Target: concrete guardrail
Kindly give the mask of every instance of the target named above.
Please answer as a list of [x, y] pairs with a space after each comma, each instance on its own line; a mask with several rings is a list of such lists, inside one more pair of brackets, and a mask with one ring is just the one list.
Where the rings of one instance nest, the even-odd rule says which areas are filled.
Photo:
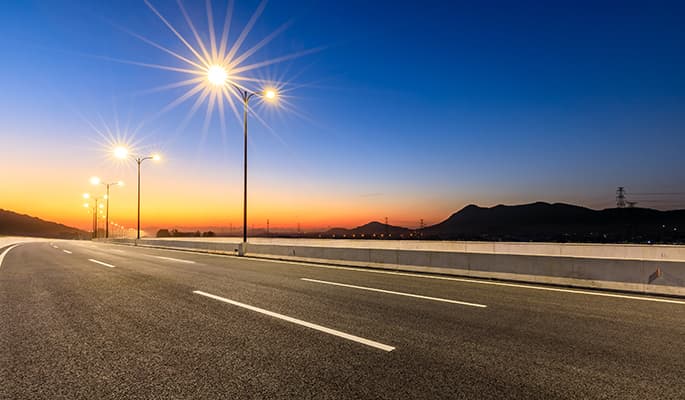
[[[685, 246], [647, 245], [474, 242], [302, 239], [254, 238], [246, 246], [246, 255], [264, 258], [418, 272], [423, 272], [590, 288], [617, 290], [653, 294], [685, 296]], [[156, 238], [137, 241], [130, 239], [116, 239], [111, 241], [117, 243], [229, 254], [239, 254], [240, 238]]]

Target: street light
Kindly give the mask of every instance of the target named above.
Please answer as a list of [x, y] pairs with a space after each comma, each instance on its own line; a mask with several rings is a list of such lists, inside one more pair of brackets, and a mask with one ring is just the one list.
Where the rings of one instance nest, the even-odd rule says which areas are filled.
[[[141, 176], [141, 164], [146, 160], [150, 160], [157, 161], [161, 160], [161, 156], [158, 154], [154, 154], [152, 155], [143, 157], [141, 156], [131, 156], [136, 161], [137, 165], [137, 239], [140, 240], [140, 198]], [[119, 146], [113, 150], [115, 157], [121, 159], [125, 159], [129, 157], [129, 151], [124, 147]]]
[[123, 186], [124, 183], [122, 181], [110, 182], [111, 183], [106, 182], [102, 182], [100, 178], [95, 176], [91, 177], [90, 181], [92, 185], [103, 184], [106, 188], [106, 193], [105, 197], [106, 203], [106, 210], [105, 233], [105, 238], [109, 238], [109, 194], [110, 186]]
[[113, 152], [114, 152], [115, 157], [122, 159], [126, 158], [128, 155], [128, 151], [125, 147], [119, 146], [115, 148]]
[[244, 185], [243, 208], [243, 241], [239, 251], [239, 255], [244, 255], [246, 250], [247, 236], [247, 174], [248, 164], [247, 160], [248, 126], [248, 120], [249, 100], [256, 96], [260, 97], [266, 101], [276, 101], [278, 94], [277, 90], [273, 88], [266, 88], [260, 92], [253, 92], [235, 83], [230, 74], [229, 68], [219, 64], [209, 66], [206, 71], [206, 75], [207, 83], [222, 92], [226, 86], [231, 85], [243, 103], [244, 107], [243, 121], [244, 129]]
[[247, 172], [248, 167], [247, 156], [248, 130], [248, 118], [249, 100], [255, 96], [259, 96], [269, 101], [275, 101], [277, 97], [277, 92], [273, 89], [267, 89], [261, 92], [252, 92], [233, 84], [234, 89], [237, 91], [244, 104], [244, 112], [243, 116], [244, 120], [244, 174], [243, 223], [243, 244], [238, 254], [243, 256], [246, 250], [247, 236]]
[[253, 92], [237, 84], [238, 78], [231, 76], [230, 66], [226, 66], [219, 64], [210, 65], [206, 70], [206, 84], [210, 85], [210, 90], [220, 93], [227, 94], [226, 87], [231, 86], [243, 103], [243, 127], [244, 145], [243, 168], [243, 242], [238, 253], [240, 255], [245, 255], [247, 240], [247, 117], [250, 99], [256, 96], [260, 97], [266, 101], [276, 101], [278, 94], [277, 90], [273, 88], [265, 88], [260, 92]]
[[[97, 239], [98, 226], [97, 225], [97, 216], [98, 210], [97, 212], [98, 204], [98, 198], [94, 196], [93, 201], [94, 201], [93, 208], [93, 239]], [[83, 197], [86, 201], [90, 199], [90, 193], [85, 193], [84, 192]], [[90, 207], [90, 203], [83, 203], [83, 207], [89, 208]]]
[[97, 239], [98, 233], [98, 210], [104, 207], [101, 203], [98, 205], [98, 201], [105, 199], [105, 197], [98, 197], [92, 196], [88, 193], [84, 193], [82, 196], [85, 200], [89, 200], [83, 206], [87, 208], [90, 207], [90, 200], [93, 200], [93, 219], [92, 223], [93, 233], [92, 235], [93, 239]]
[[218, 86], [223, 86], [226, 82], [228, 78], [228, 73], [225, 67], [219, 65], [215, 65], [208, 68], [207, 73], [207, 78], [209, 82], [213, 85]]

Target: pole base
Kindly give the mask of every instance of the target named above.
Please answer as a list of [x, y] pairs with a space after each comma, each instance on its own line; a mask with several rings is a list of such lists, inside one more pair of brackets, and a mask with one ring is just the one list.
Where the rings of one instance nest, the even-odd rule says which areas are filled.
[[247, 242], [243, 242], [238, 245], [238, 256], [245, 256], [247, 252]]

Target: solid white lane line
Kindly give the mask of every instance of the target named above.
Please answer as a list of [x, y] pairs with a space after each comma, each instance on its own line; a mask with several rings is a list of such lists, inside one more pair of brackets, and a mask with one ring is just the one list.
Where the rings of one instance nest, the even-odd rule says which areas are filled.
[[383, 344], [378, 342], [363, 338], [319, 325], [294, 318], [235, 301], [200, 291], [193, 291], [194, 294], [200, 295], [243, 308], [260, 313], [289, 322], [316, 330], [336, 336], [352, 341], [372, 347], [388, 352], [393, 351], [395, 347]]
[[72, 254], [72, 252], [68, 250], [63, 250], [63, 252], [68, 254]]
[[87, 259], [90, 261], [94, 263], [95, 263], [111, 268], [115, 268], [115, 266], [110, 264], [105, 263], [94, 259]]
[[94, 245], [83, 245], [91, 249], [96, 251], [109, 253], [110, 252], [122, 253], [126, 253], [126, 251], [118, 249], [111, 249], [107, 247]]
[[0, 254], [0, 268], [1, 266], [5, 256], [9, 253], [9, 251], [18, 246], [20, 244], [14, 244], [16, 245], [12, 245]]
[[194, 264], [196, 263], [195, 261], [180, 259], [170, 257], [158, 256], [151, 256], [160, 259], [184, 263]]
[[403, 296], [435, 301], [469, 306], [482, 308], [486, 308], [487, 306], [482, 304], [466, 302], [434, 297], [413, 294], [380, 289], [353, 285], [333, 282], [313, 279], [305, 278], [301, 278], [301, 280], [311, 282], [324, 284], [344, 287], [357, 289], [370, 291]]

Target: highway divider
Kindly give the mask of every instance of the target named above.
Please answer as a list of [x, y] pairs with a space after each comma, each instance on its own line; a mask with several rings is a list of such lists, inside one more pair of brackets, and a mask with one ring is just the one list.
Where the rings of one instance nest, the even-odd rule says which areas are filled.
[[[515, 243], [489, 242], [441, 242], [419, 241], [362, 240], [296, 239], [256, 238], [250, 240], [244, 250], [246, 256], [282, 260], [309, 262], [348, 266], [378, 268], [402, 271], [425, 272], [470, 277], [485, 278], [586, 288], [616, 290], [649, 294], [685, 296], [685, 246], [598, 244]], [[236, 255], [240, 254], [242, 245], [239, 238], [158, 238], [154, 239], [112, 239], [114, 243]]]

